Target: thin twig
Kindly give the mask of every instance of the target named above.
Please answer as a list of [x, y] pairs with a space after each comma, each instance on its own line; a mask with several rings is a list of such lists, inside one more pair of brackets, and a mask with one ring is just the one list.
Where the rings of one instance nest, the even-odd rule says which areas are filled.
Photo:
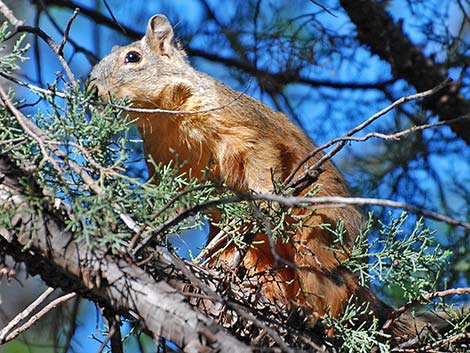
[[104, 349], [105, 349], [107, 344], [114, 335], [116, 329], [115, 327], [111, 327], [106, 337], [105, 338], [101, 343], [100, 347], [98, 348], [97, 353], [102, 353]]
[[106, 346], [107, 342], [111, 339], [111, 353], [123, 353], [123, 345], [121, 333], [120, 329], [121, 323], [121, 319], [119, 314], [112, 311], [112, 310], [105, 308], [103, 311], [103, 315], [107, 322], [107, 327], [108, 325], [109, 330], [108, 334], [106, 338], [102, 343], [98, 351], [98, 352], [102, 352]]
[[[297, 184], [311, 172], [317, 169], [330, 159], [343, 148], [347, 141], [343, 140], [337, 141], [333, 140], [317, 148], [304, 158], [285, 180], [285, 185], [293, 185]], [[350, 137], [359, 132], [385, 114], [394, 109], [398, 106], [410, 101], [432, 96], [444, 88], [448, 86], [451, 81], [452, 80], [448, 79], [430, 90], [402, 97], [369, 118], [346, 133], [344, 137]], [[294, 180], [294, 178], [301, 168], [307, 162], [321, 151], [335, 144], [337, 145], [330, 151], [324, 155], [314, 164], [308, 167], [309, 168]]]
[[115, 108], [121, 109], [125, 111], [131, 112], [144, 113], [159, 113], [166, 114], [183, 115], [187, 115], [202, 114], [222, 110], [233, 104], [234, 102], [238, 101], [241, 97], [245, 95], [247, 91], [251, 85], [252, 81], [251, 78], [246, 88], [231, 100], [225, 104], [216, 107], [200, 110], [191, 111], [187, 111], [169, 110], [156, 108], [154, 109], [140, 108], [136, 108], [124, 106], [107, 102], [102, 104], [110, 105]]
[[[430, 352], [431, 349], [451, 344], [464, 339], [468, 339], [470, 335], [470, 333], [468, 332], [461, 332], [450, 337], [444, 338], [440, 340], [426, 346], [426, 347], [421, 351]], [[468, 345], [467, 348], [468, 350]]]
[[287, 197], [278, 195], [268, 194], [245, 194], [243, 197], [255, 200], [262, 200], [278, 202], [291, 207], [324, 208], [346, 207], [352, 205], [360, 206], [371, 205], [402, 209], [424, 217], [447, 223], [448, 224], [454, 226], [459, 226], [470, 230], [470, 223], [460, 220], [435, 212], [424, 209], [420, 207], [401, 202], [385, 199], [353, 197], [331, 196], [305, 197], [301, 197], [291, 196]]
[[[235, 203], [242, 201], [248, 201], [239, 195], [238, 195], [219, 199], [211, 200], [204, 203], [199, 204], [179, 214], [173, 218], [165, 222], [158, 227], [155, 231], [156, 234], [163, 233], [169, 229], [175, 226], [187, 218], [195, 215], [198, 213], [216, 206], [221, 205]], [[144, 241], [135, 252], [147, 245]]]
[[24, 324], [19, 327], [6, 337], [5, 342], [11, 341], [30, 328], [40, 320], [41, 318], [59, 305], [77, 296], [77, 293], [73, 292], [62, 296], [52, 301], [48, 304], [36, 314], [30, 317], [30, 319]]
[[106, 0], [103, 1], [107, 10], [115, 24], [120, 28], [123, 33], [127, 35], [128, 34], [126, 30], [117, 20], [111, 8]]
[[46, 94], [52, 96], [56, 96], [60, 98], [66, 98], [67, 94], [63, 92], [55, 91], [57, 90], [46, 89], [30, 84], [12, 76], [4, 72], [0, 72], [0, 76], [21, 86], [26, 87], [32, 91], [36, 93]]
[[210, 259], [214, 253], [215, 249], [217, 249], [223, 245], [228, 241], [228, 238], [227, 233], [225, 229], [222, 229], [206, 244], [198, 255], [193, 259], [193, 263], [197, 264], [201, 262], [205, 257], [209, 256]]
[[[70, 43], [76, 52], [80, 52], [84, 54], [87, 58], [90, 63], [98, 63], [99, 59], [93, 52], [86, 48], [80, 45], [70, 37], [68, 37], [68, 43]], [[57, 32], [59, 32], [64, 37], [65, 33], [54, 18], [51, 15], [49, 11], [48, 6], [45, 2], [45, 0], [37, 0], [39, 3], [40, 9], [38, 9], [38, 15], [41, 9], [43, 13], [44, 13]], [[76, 6], [73, 10], [77, 9]]]
[[371, 138], [377, 138], [385, 140], [399, 140], [403, 137], [415, 132], [438, 127], [450, 125], [464, 121], [470, 120], [470, 114], [465, 114], [467, 115], [460, 116], [456, 118], [438, 122], [434, 123], [418, 125], [393, 133], [389, 134], [385, 134], [376, 132], [372, 132], [365, 135], [361, 137], [343, 137], [337, 138], [331, 141], [337, 142], [344, 141], [351, 141], [362, 142], [370, 139]]
[[[19, 143], [25, 141], [25, 138], [23, 137], [19, 137], [17, 138], [13, 138], [5, 140], [1, 140], [0, 142], [0, 146], [12, 143]], [[0, 153], [4, 153], [3, 151]]]
[[436, 298], [441, 298], [452, 295], [457, 295], [470, 294], [470, 286], [465, 288], [455, 288], [436, 292], [430, 293], [423, 295], [416, 299], [412, 301], [407, 303], [399, 308], [395, 310], [389, 315], [389, 319], [384, 323], [383, 328], [384, 330], [388, 330], [395, 321], [404, 313], [413, 307], [430, 301]]
[[34, 34], [38, 36], [45, 41], [52, 50], [53, 50], [65, 71], [70, 81], [71, 87], [76, 87], [77, 83], [71, 70], [68, 64], [64, 58], [60, 53], [60, 48], [58, 44], [48, 35], [44, 31], [37, 27], [25, 26], [26, 25], [21, 25], [16, 28], [18, 32], [26, 32]]
[[72, 15], [68, 21], [66, 26], [62, 40], [58, 48], [58, 52], [56, 53], [60, 56], [63, 56], [63, 50], [68, 40], [70, 30], [73, 22], [76, 18], [79, 12], [79, 8], [75, 8], [75, 9]]
[[46, 299], [55, 289], [49, 286], [40, 296], [25, 309], [9, 322], [8, 325], [3, 328], [0, 332], [0, 345], [4, 343], [8, 333], [20, 322], [27, 317], [30, 316], [32, 311], [33, 311], [46, 300]]
[[[432, 353], [445, 353], [449, 352], [448, 350], [442, 351], [441, 349], [435, 350], [436, 348], [451, 344], [461, 340], [468, 339], [470, 334], [467, 332], [461, 332], [450, 337], [442, 339], [427, 345], [423, 347], [409, 348], [403, 348], [397, 347], [391, 350], [391, 352], [396, 353], [419, 353], [423, 352]], [[460, 352], [462, 351], [456, 350], [454, 352]]]
[[[173, 197], [161, 208], [150, 218], [157, 219], [177, 201], [186, 195], [196, 191], [213, 188], [216, 186], [214, 185], [202, 185], [187, 189], [179, 193]], [[142, 237], [142, 232], [137, 232], [131, 240], [129, 244], [129, 249], [134, 249], [138, 243], [138, 242]], [[228, 187], [221, 186], [217, 186], [226, 189]], [[136, 254], [138, 251], [136, 249]], [[147, 239], [143, 240], [146, 241]]]
[[333, 13], [330, 9], [323, 5], [319, 2], [314, 0], [310, 0], [310, 2], [311, 2], [322, 9], [326, 12], [334, 17], [338, 18], [336, 17], [339, 17]]
[[370, 205], [387, 207], [400, 209], [411, 212], [417, 215], [443, 222], [453, 226], [459, 226], [464, 228], [470, 230], [470, 223], [412, 205], [405, 203], [385, 199], [335, 196], [309, 197], [285, 196], [270, 194], [252, 194], [239, 192], [234, 196], [209, 201], [197, 205], [183, 212], [171, 219], [160, 225], [156, 233], [164, 232], [178, 224], [185, 219], [198, 213], [216, 206], [247, 201], [261, 200], [275, 202], [291, 207], [312, 208], [310, 209], [347, 207], [353, 205], [359, 206]]
[[10, 9], [6, 6], [4, 2], [0, 0], [0, 13], [16, 28], [23, 25], [24, 23], [24, 21], [20, 20], [18, 20]]

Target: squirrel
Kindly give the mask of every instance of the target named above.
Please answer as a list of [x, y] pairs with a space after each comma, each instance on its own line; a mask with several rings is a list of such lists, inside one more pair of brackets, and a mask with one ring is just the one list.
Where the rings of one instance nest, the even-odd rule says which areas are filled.
[[[179, 114], [160, 112], [128, 112], [135, 119], [143, 139], [145, 153], [151, 155], [157, 163], [169, 163], [176, 154], [188, 163], [183, 168], [202, 179], [204, 170], [212, 162], [211, 172], [217, 180], [237, 190], [264, 193], [273, 192], [273, 179], [285, 180], [289, 175], [316, 146], [286, 115], [272, 109], [255, 99], [231, 89], [213, 78], [194, 69], [189, 63], [183, 49], [175, 43], [173, 27], [164, 15], [155, 15], [149, 20], [145, 36], [141, 40], [123, 47], [116, 47], [94, 67], [90, 75], [91, 83], [102, 97], [130, 98], [133, 108], [158, 109], [185, 112], [192, 111], [196, 114]], [[278, 241], [275, 245], [276, 257], [272, 251], [266, 234], [257, 234], [240, 264], [249, 274], [256, 277], [262, 285], [261, 293], [272, 301], [278, 301], [289, 306], [309, 307], [313, 320], [328, 314], [336, 316], [341, 314], [350, 297], [355, 296], [359, 302], [366, 302], [381, 322], [385, 322], [394, 309], [379, 300], [371, 290], [360, 286], [357, 277], [341, 264], [347, 255], [333, 251], [333, 235], [321, 225], [329, 224], [333, 228], [339, 218], [344, 222], [344, 242], [347, 249], [353, 247], [362, 217], [361, 212], [353, 206], [339, 208], [295, 209], [295, 214], [308, 216], [305, 224], [293, 235], [290, 242]], [[319, 187], [318, 196], [350, 196], [345, 180], [329, 160], [324, 166], [316, 183]], [[416, 334], [417, 324], [405, 315], [395, 321], [391, 334], [399, 336]], [[221, 252], [219, 260], [229, 264], [238, 248], [232, 245]], [[283, 258], [287, 264], [279, 264], [278, 257]], [[310, 185], [301, 195], [315, 187]], [[312, 163], [321, 158], [319, 153]]]

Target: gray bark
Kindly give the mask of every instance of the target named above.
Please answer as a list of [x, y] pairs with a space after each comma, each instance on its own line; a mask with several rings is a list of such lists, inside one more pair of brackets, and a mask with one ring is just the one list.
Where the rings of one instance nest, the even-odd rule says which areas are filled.
[[[8, 226], [3, 222], [0, 226], [0, 245], [18, 261], [25, 262], [31, 274], [38, 273], [48, 285], [61, 288], [66, 291], [76, 291], [80, 294], [113, 309], [114, 311], [135, 317], [155, 337], [161, 336], [177, 344], [186, 352], [251, 352], [252, 350], [232, 336], [210, 319], [197, 311], [188, 303], [185, 297], [163, 280], [157, 281], [137, 266], [108, 254], [103, 249], [95, 248], [91, 250], [85, 243], [73, 240], [71, 233], [66, 231], [63, 223], [51, 212], [46, 209], [33, 208], [28, 202], [28, 198], [18, 180], [23, 177], [28, 178], [27, 173], [17, 167], [9, 160], [0, 156], [0, 208], [4, 212], [11, 212], [12, 217]], [[34, 181], [30, 185], [34, 188]]]

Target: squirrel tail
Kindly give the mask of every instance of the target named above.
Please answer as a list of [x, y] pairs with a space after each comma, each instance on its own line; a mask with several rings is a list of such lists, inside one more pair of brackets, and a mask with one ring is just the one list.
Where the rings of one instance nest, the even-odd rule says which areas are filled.
[[424, 337], [430, 334], [435, 334], [443, 332], [450, 327], [449, 321], [450, 315], [445, 312], [431, 312], [429, 311], [417, 313], [413, 315], [407, 312], [400, 313], [398, 310], [380, 300], [369, 288], [360, 287], [356, 294], [360, 302], [366, 302], [370, 303], [370, 308], [381, 325], [384, 331], [388, 333], [392, 336], [392, 344], [396, 345], [406, 341], [411, 341], [416, 337]]

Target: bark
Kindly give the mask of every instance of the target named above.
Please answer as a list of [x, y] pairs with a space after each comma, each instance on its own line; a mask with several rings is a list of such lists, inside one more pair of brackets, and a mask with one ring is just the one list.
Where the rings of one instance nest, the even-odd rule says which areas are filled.
[[[339, 0], [341, 4], [356, 27], [358, 40], [364, 45], [368, 46], [371, 52], [390, 64], [393, 75], [397, 78], [404, 79], [419, 92], [431, 89], [448, 78], [447, 70], [443, 67], [424, 55], [418, 46], [414, 45], [403, 31], [400, 23], [395, 23], [391, 17], [382, 6], [373, 0]], [[422, 107], [439, 116], [441, 122], [467, 114], [470, 110], [470, 104], [459, 91], [459, 85], [455, 82], [438, 95], [423, 101]], [[454, 133], [470, 145], [470, 124], [462, 122], [450, 126]]]
[[[81, 295], [110, 308], [115, 311], [136, 318], [155, 337], [161, 336], [176, 343], [186, 352], [251, 352], [251, 349], [229, 334], [210, 319], [191, 307], [185, 297], [163, 280], [157, 281], [136, 265], [110, 255], [98, 247], [91, 250], [87, 244], [73, 240], [72, 234], [65, 229], [65, 225], [51, 212], [46, 209], [33, 208], [28, 201], [31, 197], [30, 192], [25, 193], [24, 184], [19, 182], [20, 178], [28, 177], [25, 171], [21, 170], [5, 157], [0, 157], [0, 208], [3, 214], [11, 213], [10, 224], [3, 222], [0, 226], [0, 247], [16, 260], [25, 262], [31, 274], [39, 274], [48, 285], [63, 288], [66, 292], [77, 291]], [[29, 179], [27, 185], [34, 189], [34, 182]]]

